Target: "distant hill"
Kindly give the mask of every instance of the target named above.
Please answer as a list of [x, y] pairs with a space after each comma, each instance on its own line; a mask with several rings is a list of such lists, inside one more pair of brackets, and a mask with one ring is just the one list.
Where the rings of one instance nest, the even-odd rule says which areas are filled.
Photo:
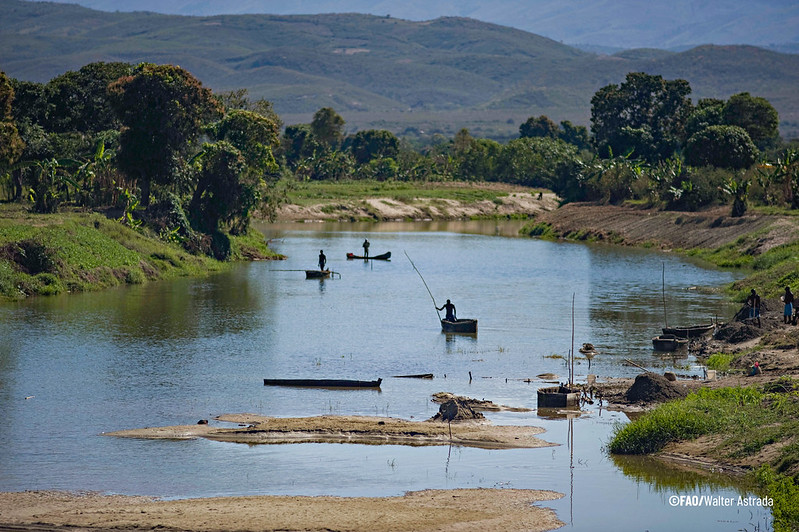
[[447, 16], [465, 17], [516, 28], [574, 45], [579, 44], [614, 47], [618, 49], [645, 47], [668, 49], [682, 48], [705, 44], [747, 44], [761, 46], [799, 44], [799, 4], [793, 0], [674, 0], [666, 2], [643, 2], [639, 0], [519, 0], [405, 0], [401, 2], [382, 0], [303, 0], [292, 2], [281, 0], [239, 0], [235, 2], [221, 2], [217, 0], [137, 0], [129, 2], [114, 0], [58, 0], [106, 11], [150, 11], [171, 14], [206, 16], [224, 14], [278, 14], [361, 13], [420, 21]]
[[591, 97], [599, 87], [621, 82], [628, 71], [642, 71], [690, 81], [695, 97], [727, 97], [742, 90], [769, 99], [780, 112], [782, 135], [799, 136], [799, 55], [777, 53], [750, 46], [702, 46], [678, 53], [655, 50], [630, 50], [611, 56], [585, 52], [535, 34], [465, 18], [443, 18], [422, 22], [355, 14], [291, 16], [264, 15], [195, 17], [161, 15], [152, 13], [107, 13], [65, 4], [0, 0], [0, 69], [19, 79], [42, 81], [94, 61], [111, 61], [171, 63], [184, 67], [216, 91], [247, 87], [252, 96], [269, 98], [287, 124], [307, 122], [315, 110], [330, 105], [346, 119], [348, 130], [370, 127], [387, 128], [400, 134], [440, 132], [449, 135], [466, 126], [474, 135], [502, 139], [518, 135], [518, 126], [530, 116], [544, 114], [557, 121], [568, 120], [588, 126]]

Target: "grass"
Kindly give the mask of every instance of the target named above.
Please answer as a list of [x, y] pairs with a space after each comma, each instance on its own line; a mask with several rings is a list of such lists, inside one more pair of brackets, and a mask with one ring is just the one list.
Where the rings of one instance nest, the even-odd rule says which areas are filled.
[[[17, 205], [1, 205], [0, 210], [0, 299], [17, 300], [32, 295], [53, 295], [66, 292], [92, 291], [123, 284], [140, 284], [149, 280], [204, 275], [227, 268], [226, 264], [207, 257], [188, 254], [179, 244], [167, 242], [144, 230], [135, 230], [98, 214], [73, 212], [50, 215], [32, 215]], [[231, 238], [232, 258], [238, 260], [266, 257], [274, 254], [269, 251], [260, 232], [252, 231], [246, 235]]]
[[719, 352], [711, 355], [707, 360], [706, 364], [708, 369], [710, 369], [725, 372], [730, 370], [733, 361], [740, 356], [732, 353], [723, 353]]
[[417, 199], [454, 200], [469, 203], [487, 200], [495, 202], [501, 202], [500, 198], [509, 195], [507, 191], [500, 190], [475, 183], [461, 183], [453, 184], [438, 182], [433, 183], [417, 182], [360, 180], [344, 180], [346, 181], [329, 182], [311, 181], [292, 184], [288, 191], [288, 198], [290, 203], [303, 206], [334, 200], [341, 201], [358, 201], [374, 197], [386, 198], [408, 204], [414, 204]]
[[[799, 440], [799, 381], [785, 377], [762, 387], [745, 387], [712, 389], [702, 388], [685, 399], [664, 404], [625, 425], [617, 426], [607, 449], [613, 454], [646, 454], [661, 450], [666, 444], [712, 434], [717, 436], [710, 445], [714, 447], [713, 456], [733, 463], [753, 457], [771, 456], [753, 475], [762, 493], [774, 499], [773, 515], [776, 530], [796, 530], [799, 526]], [[761, 455], [768, 448], [774, 452]]]

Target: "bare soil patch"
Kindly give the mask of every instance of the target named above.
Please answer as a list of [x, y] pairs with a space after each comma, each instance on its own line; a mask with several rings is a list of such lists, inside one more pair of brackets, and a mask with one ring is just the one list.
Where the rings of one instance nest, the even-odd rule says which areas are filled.
[[387, 532], [434, 531], [542, 531], [555, 529], [563, 525], [552, 510], [535, 506], [537, 502], [561, 498], [561, 494], [549, 491], [502, 489], [460, 489], [456, 490], [430, 490], [408, 493], [401, 497], [361, 498], [275, 496], [211, 498], [163, 501], [142, 497], [112, 496], [47, 492], [0, 493], [0, 529], [65, 531], [134, 530], [188, 530], [202, 532], [302, 530], [309, 531], [347, 530], [353, 532], [368, 532], [379, 530]]
[[240, 428], [228, 428], [206, 424], [134, 429], [103, 433], [108, 436], [149, 439], [190, 439], [201, 438], [239, 443], [257, 444], [312, 443], [346, 443], [412, 445], [457, 445], [490, 449], [533, 448], [553, 445], [536, 437], [543, 429], [535, 427], [509, 426], [495, 426], [485, 422], [464, 421], [451, 423], [439, 421], [410, 421], [393, 418], [357, 416], [323, 416], [300, 418], [278, 418], [261, 416], [253, 414], [229, 414], [215, 417], [218, 421], [238, 423]]

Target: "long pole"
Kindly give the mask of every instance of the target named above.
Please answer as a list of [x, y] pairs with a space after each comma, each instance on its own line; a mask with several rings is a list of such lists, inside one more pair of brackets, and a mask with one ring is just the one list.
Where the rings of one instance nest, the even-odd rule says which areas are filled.
[[433, 295], [423, 277], [413, 262], [405, 251], [403, 250], [404, 254], [408, 259], [414, 269], [421, 279], [431, 298], [434, 304], [434, 308], [435, 308], [440, 322], [441, 319], [439, 311]]
[[662, 271], [662, 295], [663, 303], [664, 317], [664, 321], [665, 327], [668, 327], [667, 315], [666, 310], [665, 287], [665, 263], [664, 261]]
[[573, 293], [572, 307], [572, 311], [571, 315], [572, 321], [571, 342], [569, 376], [569, 387], [571, 388], [573, 382], [574, 374], [574, 337], [575, 333], [574, 329], [575, 317], [575, 294]]

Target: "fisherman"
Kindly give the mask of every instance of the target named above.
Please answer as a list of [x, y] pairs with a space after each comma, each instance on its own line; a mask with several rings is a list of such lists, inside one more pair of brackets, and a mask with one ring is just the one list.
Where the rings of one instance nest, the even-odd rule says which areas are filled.
[[321, 271], [325, 270], [326, 261], [326, 257], [322, 250], [320, 250], [318, 262], [319, 267]]
[[448, 298], [446, 302], [442, 307], [435, 307], [438, 311], [446, 309], [446, 321], [457, 321], [456, 314], [456, 308]]
[[761, 299], [754, 288], [752, 288], [750, 294], [747, 299], [746, 303], [749, 307], [749, 318], [753, 320], [756, 318], [757, 320], [757, 326], [760, 327], [761, 326], [760, 315]]
[[791, 322], [793, 311], [794, 296], [791, 291], [790, 287], [786, 286], [785, 293], [781, 298], [784, 304], [784, 323], [788, 324]]
[[366, 239], [365, 239], [362, 245], [364, 250], [364, 257], [367, 258], [369, 257], [369, 250], [370, 244], [368, 240]]

